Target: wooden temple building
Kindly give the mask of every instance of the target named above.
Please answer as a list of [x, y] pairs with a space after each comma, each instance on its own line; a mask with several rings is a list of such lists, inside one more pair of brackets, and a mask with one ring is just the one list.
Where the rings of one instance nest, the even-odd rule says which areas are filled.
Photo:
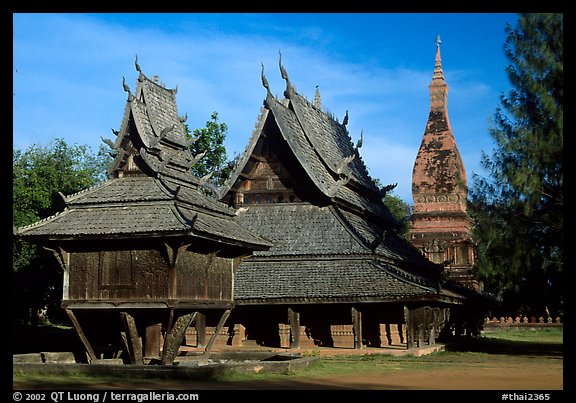
[[[450, 313], [464, 309], [468, 299], [454, 284], [446, 283], [442, 265], [431, 262], [407, 241], [392, 231], [398, 224], [382, 201], [385, 193], [371, 179], [359, 153], [362, 139], [354, 146], [346, 127], [348, 115], [341, 122], [321, 109], [318, 92], [313, 103], [297, 93], [280, 59], [280, 72], [286, 83], [283, 100], [272, 96], [262, 65], [262, 81], [267, 92], [262, 112], [252, 136], [234, 171], [221, 190], [220, 199], [238, 210], [236, 223], [274, 244], [270, 249], [256, 251], [241, 262], [235, 276], [234, 309], [229, 320], [231, 324], [242, 327], [246, 342], [278, 347], [325, 346], [362, 348], [404, 344], [409, 348], [426, 343], [433, 343], [443, 329], [447, 332], [461, 325], [450, 322]], [[456, 321], [463, 315], [453, 315]]]
[[16, 236], [27, 241], [34, 242], [53, 252], [64, 271], [62, 303], [85, 347], [89, 362], [96, 362], [110, 351], [127, 351], [125, 361], [136, 364], [151, 363], [172, 364], [190, 324], [194, 324], [200, 335], [199, 340], [204, 343], [206, 325], [215, 326], [218, 330], [204, 347], [207, 353], [234, 306], [234, 274], [242, 259], [254, 251], [269, 248], [270, 243], [244, 229], [234, 221], [235, 211], [201, 191], [202, 181], [192, 174], [191, 168], [202, 156], [192, 154], [183, 119], [178, 116], [176, 104], [176, 90], [166, 88], [143, 74], [137, 62], [135, 67], [140, 72], [134, 94], [123, 81], [128, 97], [120, 129], [114, 142], [104, 139], [117, 155], [109, 169], [109, 179], [103, 183], [75, 194], [64, 197], [65, 210], [34, 224], [16, 230]]
[[471, 233], [471, 221], [467, 213], [467, 192], [466, 171], [453, 134], [448, 115], [447, 102], [448, 89], [443, 72], [440, 51], [440, 38], [438, 37], [434, 72], [430, 87], [430, 111], [424, 135], [414, 164], [412, 189], [414, 208], [410, 230], [410, 241], [431, 261], [445, 266], [450, 278], [479, 291], [481, 286], [476, 274], [474, 250]]
[[[123, 348], [127, 362], [171, 364], [183, 343], [209, 352], [215, 342], [238, 346], [256, 345], [287, 348], [324, 347], [383, 347], [394, 345], [408, 348], [435, 343], [437, 338], [476, 322], [477, 302], [472, 291], [449, 279], [438, 259], [428, 260], [417, 248], [394, 232], [398, 224], [382, 201], [387, 187], [380, 189], [369, 175], [359, 153], [362, 138], [354, 145], [347, 129], [348, 114], [341, 122], [321, 109], [319, 93], [312, 103], [296, 91], [280, 59], [280, 73], [286, 83], [283, 100], [272, 96], [262, 65], [262, 83], [266, 90], [265, 104], [252, 136], [226, 184], [213, 196], [201, 190], [206, 179], [193, 176], [191, 168], [203, 155], [192, 155], [183, 119], [177, 112], [175, 91], [144, 75], [136, 61], [138, 76], [135, 93], [123, 82], [128, 98], [116, 141], [105, 139], [116, 155], [106, 182], [64, 198], [65, 209], [51, 217], [15, 230], [15, 237], [39, 244], [54, 254], [64, 271], [62, 304], [84, 344], [89, 362], [96, 362], [109, 349]], [[458, 195], [456, 206], [461, 206], [463, 194], [453, 184], [446, 196]], [[420, 212], [420, 196], [429, 196], [421, 183], [417, 197]]]

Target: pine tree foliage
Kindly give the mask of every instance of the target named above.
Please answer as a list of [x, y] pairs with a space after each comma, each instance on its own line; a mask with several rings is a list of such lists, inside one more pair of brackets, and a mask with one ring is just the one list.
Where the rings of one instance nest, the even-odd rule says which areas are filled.
[[490, 174], [490, 178], [474, 177], [474, 185], [470, 190], [470, 209], [475, 220], [474, 235], [477, 246], [479, 271], [487, 289], [500, 296], [511, 314], [519, 313], [545, 316], [553, 310], [562, 315], [563, 291], [563, 53], [563, 14], [520, 14], [517, 27], [506, 26], [507, 38], [504, 49], [510, 64], [506, 71], [512, 88], [507, 94], [503, 94], [490, 131], [496, 145], [492, 155], [483, 154], [482, 164]]

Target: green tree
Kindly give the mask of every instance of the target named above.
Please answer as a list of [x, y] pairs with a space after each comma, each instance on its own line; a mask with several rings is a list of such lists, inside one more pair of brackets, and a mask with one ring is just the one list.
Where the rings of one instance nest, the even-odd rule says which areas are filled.
[[384, 203], [388, 208], [393, 216], [402, 226], [395, 232], [400, 236], [408, 240], [408, 236], [410, 227], [410, 218], [412, 214], [412, 206], [406, 203], [399, 197], [392, 193], [386, 194], [383, 200]]
[[[384, 197], [383, 202], [390, 211], [393, 217], [401, 224], [400, 228], [394, 230], [396, 233], [403, 238], [408, 239], [410, 224], [410, 220], [413, 210], [412, 206], [403, 201], [400, 197], [394, 194], [393, 189], [396, 185], [393, 185], [391, 190], [386, 192]], [[381, 182], [377, 177], [374, 182], [379, 189], [383, 190], [385, 186]]]
[[202, 159], [195, 165], [192, 168], [193, 173], [199, 177], [203, 177], [211, 173], [211, 183], [218, 185], [222, 184], [229, 175], [231, 169], [228, 163], [226, 149], [224, 145], [228, 129], [227, 123], [218, 123], [218, 112], [213, 112], [205, 127], [196, 129], [190, 135], [190, 130], [186, 124], [187, 135], [191, 138], [197, 139], [190, 147], [193, 155], [205, 153]]
[[[28, 225], [54, 214], [62, 209], [63, 203], [59, 193], [69, 195], [94, 185], [105, 179], [105, 169], [108, 159], [101, 146], [99, 154], [94, 155], [86, 145], [68, 145], [63, 139], [56, 139], [48, 145], [33, 145], [24, 151], [13, 149], [13, 226], [18, 227]], [[14, 319], [20, 324], [36, 324], [37, 318], [36, 311], [45, 307], [52, 308], [59, 305], [62, 283], [60, 270], [48, 255], [39, 251], [36, 246], [25, 242], [13, 240], [13, 293]]]
[[471, 211], [475, 220], [474, 233], [478, 254], [478, 267], [486, 288], [503, 299], [503, 306], [514, 312], [529, 315], [561, 314], [564, 296], [563, 279], [563, 14], [520, 14], [517, 27], [506, 26], [507, 37], [504, 48], [510, 63], [506, 71], [513, 89], [501, 96], [500, 106], [495, 113], [491, 133], [496, 145], [491, 157], [484, 153], [482, 163], [490, 174], [490, 178], [474, 177], [475, 182], [470, 193]]

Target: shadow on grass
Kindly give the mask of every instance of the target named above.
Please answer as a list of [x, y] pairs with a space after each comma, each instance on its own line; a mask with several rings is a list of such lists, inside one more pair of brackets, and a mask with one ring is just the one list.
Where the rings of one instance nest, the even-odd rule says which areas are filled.
[[492, 338], [472, 337], [470, 338], [463, 338], [447, 345], [445, 351], [468, 352], [480, 352], [490, 354], [518, 355], [531, 356], [543, 356], [563, 358], [563, 343], [557, 343], [509, 340]]
[[17, 354], [43, 352], [58, 352], [81, 351], [84, 349], [78, 336], [73, 329], [55, 327], [57, 326], [19, 327], [13, 327], [13, 334], [12, 353]]

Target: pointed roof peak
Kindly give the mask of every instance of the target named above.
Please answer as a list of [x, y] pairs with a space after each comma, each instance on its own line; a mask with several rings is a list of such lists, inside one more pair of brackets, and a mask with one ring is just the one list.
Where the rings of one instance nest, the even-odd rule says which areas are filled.
[[435, 63], [435, 67], [434, 71], [433, 80], [440, 79], [440, 80], [444, 80], [443, 72], [441, 59], [440, 48], [442, 42], [440, 38], [440, 37], [439, 33], [436, 40], [437, 51], [436, 52]]

